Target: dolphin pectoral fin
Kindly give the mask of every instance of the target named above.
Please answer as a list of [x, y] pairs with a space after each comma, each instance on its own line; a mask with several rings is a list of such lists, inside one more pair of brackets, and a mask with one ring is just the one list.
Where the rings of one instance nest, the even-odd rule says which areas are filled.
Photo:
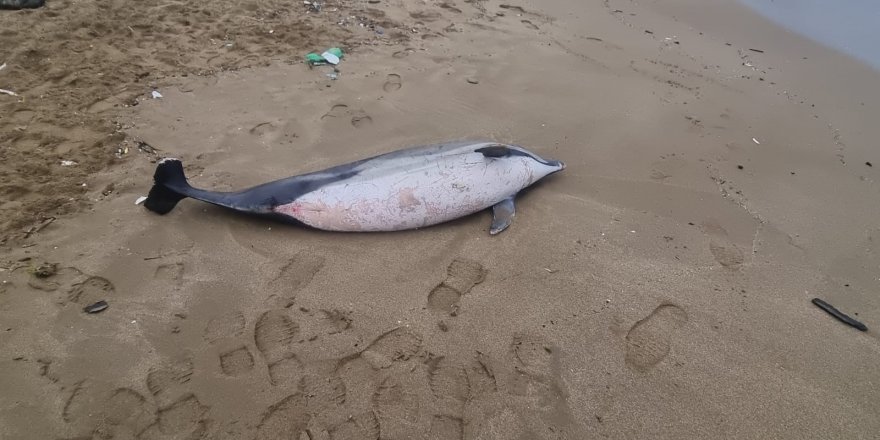
[[515, 215], [515, 209], [514, 196], [512, 196], [496, 204], [492, 207], [493, 213], [493, 220], [489, 231], [491, 235], [495, 235], [506, 229], [512, 222]]
[[504, 145], [490, 145], [490, 146], [479, 148], [473, 151], [483, 154], [485, 157], [489, 157], [496, 158], [505, 157], [510, 155], [512, 150]]

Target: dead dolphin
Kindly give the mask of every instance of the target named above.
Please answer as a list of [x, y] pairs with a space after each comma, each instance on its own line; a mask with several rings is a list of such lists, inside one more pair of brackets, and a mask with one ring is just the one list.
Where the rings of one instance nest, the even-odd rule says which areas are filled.
[[494, 216], [489, 233], [495, 235], [511, 225], [515, 213], [514, 198], [522, 190], [549, 174], [563, 170], [566, 166], [560, 161], [544, 159], [522, 147], [487, 141], [468, 141], [437, 144], [408, 148], [306, 174], [285, 178], [236, 192], [215, 192], [194, 188], [187, 183], [181, 161], [171, 158], [163, 159], [156, 168], [153, 187], [144, 203], [146, 208], [159, 214], [167, 214], [182, 199], [188, 197], [235, 210], [329, 231], [393, 231], [420, 228], [452, 220], [492, 207]]
[[0, 9], [10, 9], [14, 10], [27, 9], [33, 9], [38, 8], [43, 6], [46, 0], [0, 0]]

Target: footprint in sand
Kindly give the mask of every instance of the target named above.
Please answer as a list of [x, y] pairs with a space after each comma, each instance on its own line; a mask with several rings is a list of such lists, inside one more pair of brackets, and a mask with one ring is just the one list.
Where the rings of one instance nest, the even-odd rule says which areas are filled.
[[455, 417], [440, 415], [436, 415], [431, 419], [430, 431], [432, 438], [438, 440], [462, 440], [464, 437], [464, 425], [463, 420], [459, 417]]
[[481, 264], [475, 261], [465, 259], [457, 258], [447, 267], [447, 278], [428, 293], [428, 308], [436, 312], [447, 313], [453, 316], [457, 313], [458, 306], [460, 298], [471, 290], [475, 285], [480, 283], [485, 279], [486, 271]]
[[54, 292], [60, 290], [69, 292], [73, 286], [83, 282], [89, 277], [78, 269], [74, 267], [67, 267], [59, 268], [57, 263], [42, 263], [31, 268], [31, 276], [28, 280], [28, 286], [38, 290], [49, 292]]
[[308, 409], [313, 416], [320, 418], [322, 414], [331, 413], [345, 404], [346, 398], [346, 385], [335, 369], [337, 360], [330, 360], [310, 363], [303, 368], [303, 376], [301, 384]]
[[96, 276], [91, 276], [84, 281], [74, 285], [68, 296], [70, 301], [80, 304], [91, 304], [100, 300], [104, 300], [115, 295], [115, 286], [108, 280], [102, 277]]
[[744, 256], [741, 250], [735, 245], [731, 243], [724, 244], [714, 241], [710, 243], [710, 250], [716, 261], [724, 267], [730, 269], [735, 270], [740, 268], [744, 261]]
[[184, 272], [184, 263], [180, 262], [175, 263], [169, 263], [158, 266], [155, 271], [154, 277], [157, 279], [178, 282], [182, 280]]
[[257, 428], [256, 440], [277, 440], [300, 439], [302, 434], [306, 429], [310, 420], [306, 407], [306, 402], [304, 397], [299, 392], [288, 396], [280, 401], [270, 406], [262, 416]]
[[398, 90], [402, 88], [402, 83], [401, 76], [397, 74], [388, 74], [386, 81], [383, 85], [383, 90], [390, 93]]
[[415, 382], [415, 375], [389, 375], [379, 386], [376, 390], [373, 397], [373, 405], [375, 409], [383, 437], [407, 439], [422, 438], [426, 427], [423, 418], [424, 413], [428, 409], [423, 407], [422, 399], [419, 393], [420, 389]]
[[709, 249], [716, 261], [724, 267], [730, 269], [735, 270], [740, 268], [744, 262], [744, 254], [738, 247], [729, 240], [727, 231], [716, 221], [710, 219], [702, 222], [701, 227], [704, 233], [708, 234], [711, 238]]
[[368, 411], [352, 416], [343, 422], [331, 427], [328, 431], [330, 440], [379, 440], [380, 436], [380, 427], [378, 419], [373, 411]]
[[326, 259], [322, 256], [313, 254], [309, 252], [301, 252], [281, 266], [277, 274], [269, 284], [270, 289], [279, 293], [284, 292], [288, 298], [292, 299], [295, 293], [307, 286], [324, 266]]
[[404, 58], [415, 52], [415, 49], [409, 48], [405, 48], [404, 50], [398, 51], [393, 53], [392, 56], [394, 58]]
[[529, 397], [535, 400], [539, 406], [552, 407], [564, 400], [559, 369], [559, 354], [557, 349], [541, 337], [525, 334], [516, 334], [513, 339], [511, 346], [514, 358], [514, 372], [511, 393]]
[[62, 408], [62, 419], [67, 423], [69, 428], [75, 431], [90, 431], [94, 433], [100, 433], [102, 437], [124, 438], [127, 434], [132, 437], [156, 422], [157, 418], [157, 413], [154, 407], [147, 402], [143, 395], [129, 388], [120, 388], [110, 389], [89, 380], [83, 380], [75, 384], [69, 397]]
[[225, 375], [234, 377], [243, 375], [251, 371], [254, 366], [254, 358], [246, 346], [240, 346], [238, 348], [224, 352], [219, 355], [221, 370]]
[[351, 124], [356, 128], [361, 128], [373, 123], [372, 117], [365, 112], [361, 110], [358, 111], [353, 113], [351, 120]]
[[159, 410], [156, 422], [139, 435], [137, 439], [164, 439], [173, 436], [172, 438], [187, 438], [191, 439], [202, 438], [206, 435], [211, 420], [204, 418], [210, 408], [200, 403], [194, 394], [188, 394], [171, 404]]
[[464, 367], [455, 363], [447, 358], [440, 357], [428, 360], [428, 375], [431, 392], [436, 400], [436, 404], [442, 414], [453, 417], [460, 418], [466, 402], [470, 395], [470, 388], [467, 373]]
[[189, 360], [185, 360], [177, 363], [153, 368], [148, 372], [146, 379], [146, 384], [148, 389], [160, 407], [164, 407], [178, 401], [180, 397], [190, 393], [188, 382], [189, 382], [193, 373], [193, 363]]
[[680, 307], [670, 304], [663, 304], [656, 308], [650, 315], [634, 324], [626, 336], [627, 347], [625, 360], [626, 364], [638, 371], [648, 371], [667, 357], [670, 350], [672, 337], [677, 328], [687, 322], [687, 314]]
[[446, 358], [437, 358], [428, 362], [428, 370], [429, 386], [435, 401], [434, 405], [438, 414], [434, 415], [431, 421], [430, 431], [435, 439], [462, 440], [464, 433], [464, 424], [463, 419], [464, 409], [471, 395], [471, 390], [466, 369]]
[[203, 336], [208, 343], [214, 343], [225, 338], [234, 338], [242, 336], [245, 331], [246, 321], [242, 312], [235, 311], [210, 319], [206, 325]]
[[420, 353], [422, 346], [422, 340], [420, 336], [404, 328], [396, 328], [381, 335], [377, 338], [362, 352], [360, 356], [376, 369], [381, 369], [390, 367], [394, 361], [405, 361]]
[[345, 115], [346, 112], [348, 112], [348, 106], [344, 104], [336, 104], [331, 107], [330, 111], [321, 116], [322, 120], [326, 118], [337, 118]]
[[256, 323], [254, 336], [256, 346], [266, 361], [270, 380], [273, 385], [278, 385], [282, 383], [299, 386], [303, 378], [302, 364], [292, 351], [292, 344], [299, 332], [299, 325], [295, 322], [283, 310], [271, 310], [262, 314]]

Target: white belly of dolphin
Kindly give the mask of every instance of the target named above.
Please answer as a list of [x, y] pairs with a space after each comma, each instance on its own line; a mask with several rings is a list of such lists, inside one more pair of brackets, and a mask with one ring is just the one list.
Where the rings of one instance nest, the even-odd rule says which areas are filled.
[[289, 216], [315, 228], [333, 231], [391, 231], [418, 228], [441, 223], [486, 209], [517, 193], [555, 169], [524, 156], [500, 159], [488, 158], [479, 153], [471, 152], [426, 160], [413, 168], [412, 163], [397, 169], [390, 169], [380, 175], [367, 172], [368, 177], [358, 177], [333, 183], [302, 195], [292, 202], [274, 207], [275, 212]]

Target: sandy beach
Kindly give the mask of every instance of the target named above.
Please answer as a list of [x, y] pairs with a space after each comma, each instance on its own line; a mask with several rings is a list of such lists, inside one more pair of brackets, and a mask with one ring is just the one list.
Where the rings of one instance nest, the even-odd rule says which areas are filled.
[[[880, 327], [879, 154], [880, 71], [773, 24], [735, 2], [680, 0], [638, 3], [630, 1], [361, 0], [355, 1], [141, 1], [48, 0], [44, 8], [0, 13], [0, 85], [0, 119], [0, 439], [660, 439], [875, 438], [880, 430], [880, 346], [875, 328]], [[515, 143], [568, 166], [518, 198], [516, 219], [510, 229], [491, 237], [489, 211], [421, 230], [387, 233], [328, 233], [250, 217], [189, 199], [163, 217], [134, 204], [149, 191], [158, 159], [180, 157], [194, 187], [234, 190], [411, 146], [471, 137]], [[308, 67], [303, 56], [334, 46], [346, 51], [339, 65]], [[843, 324], [811, 303], [818, 296], [869, 327], [865, 333]], [[98, 314], [82, 308], [103, 299], [110, 306]]]

